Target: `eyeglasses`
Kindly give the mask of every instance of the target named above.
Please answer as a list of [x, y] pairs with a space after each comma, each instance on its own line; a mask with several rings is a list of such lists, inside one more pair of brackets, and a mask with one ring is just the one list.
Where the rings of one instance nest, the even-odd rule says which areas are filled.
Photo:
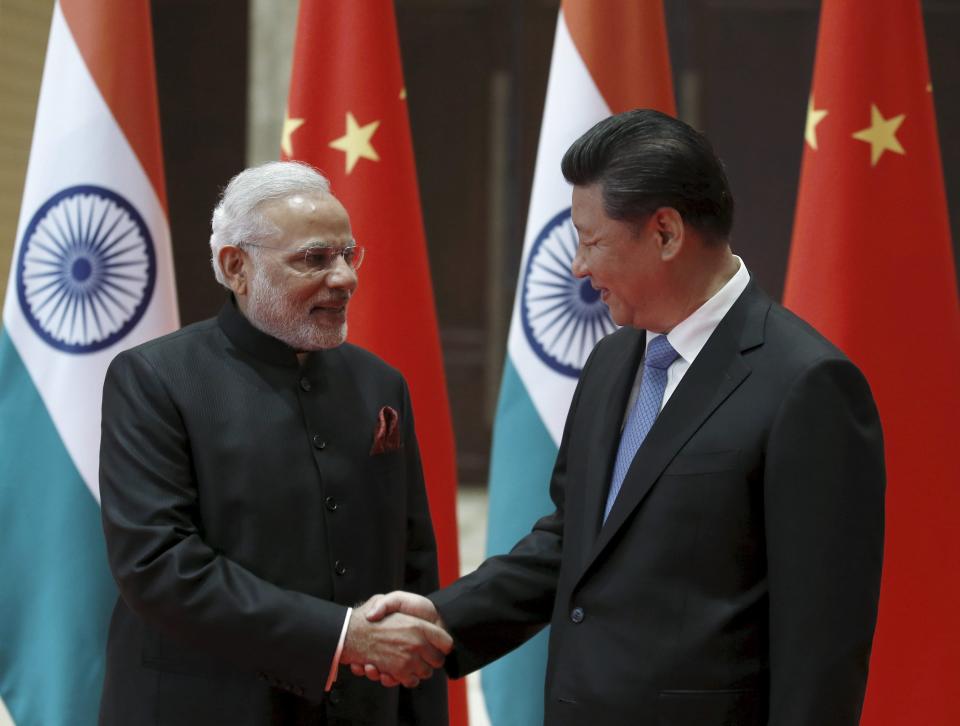
[[343, 247], [336, 247], [316, 246], [294, 251], [265, 245], [243, 242], [240, 247], [252, 247], [290, 253], [295, 263], [294, 268], [301, 267], [303, 271], [310, 273], [319, 273], [328, 271], [334, 267], [337, 257], [341, 257], [350, 269], [357, 270], [361, 266], [365, 253], [365, 247], [356, 244]]

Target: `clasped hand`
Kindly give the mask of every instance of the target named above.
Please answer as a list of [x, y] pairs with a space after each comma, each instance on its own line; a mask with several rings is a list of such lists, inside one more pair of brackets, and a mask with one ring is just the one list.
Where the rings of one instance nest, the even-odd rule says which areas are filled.
[[399, 685], [412, 688], [431, 676], [434, 670], [443, 666], [445, 656], [451, 651], [453, 643], [432, 602], [423, 596], [398, 591], [385, 595], [377, 595], [355, 609], [350, 619], [340, 663], [349, 665], [354, 675], [366, 677], [388, 687]]

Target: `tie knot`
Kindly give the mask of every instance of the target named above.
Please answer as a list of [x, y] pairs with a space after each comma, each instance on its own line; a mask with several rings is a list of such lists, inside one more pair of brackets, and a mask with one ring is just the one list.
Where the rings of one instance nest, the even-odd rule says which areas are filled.
[[652, 339], [647, 347], [645, 358], [644, 365], [658, 369], [667, 369], [679, 355], [670, 344], [666, 335], [661, 335]]

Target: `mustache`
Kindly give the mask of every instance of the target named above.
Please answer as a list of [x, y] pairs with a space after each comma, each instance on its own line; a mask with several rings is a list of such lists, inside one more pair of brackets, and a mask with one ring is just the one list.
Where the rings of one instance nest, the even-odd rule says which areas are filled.
[[341, 294], [329, 295], [314, 302], [316, 305], [325, 306], [342, 306], [348, 303], [351, 298], [352, 294], [348, 292], [345, 292]]

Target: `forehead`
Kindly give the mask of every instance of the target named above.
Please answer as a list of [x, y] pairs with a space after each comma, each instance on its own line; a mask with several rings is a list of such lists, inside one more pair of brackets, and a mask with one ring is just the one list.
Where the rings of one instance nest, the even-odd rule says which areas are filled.
[[603, 202], [602, 189], [598, 182], [587, 186], [574, 186], [572, 194], [572, 208], [571, 213], [573, 222], [576, 228], [581, 231], [594, 229], [606, 221], [610, 221], [605, 211]]
[[342, 204], [334, 196], [314, 193], [297, 194], [266, 204], [262, 209], [263, 215], [280, 230], [278, 241], [293, 248], [304, 242], [311, 241], [344, 244], [350, 240], [351, 232], [348, 214]]

